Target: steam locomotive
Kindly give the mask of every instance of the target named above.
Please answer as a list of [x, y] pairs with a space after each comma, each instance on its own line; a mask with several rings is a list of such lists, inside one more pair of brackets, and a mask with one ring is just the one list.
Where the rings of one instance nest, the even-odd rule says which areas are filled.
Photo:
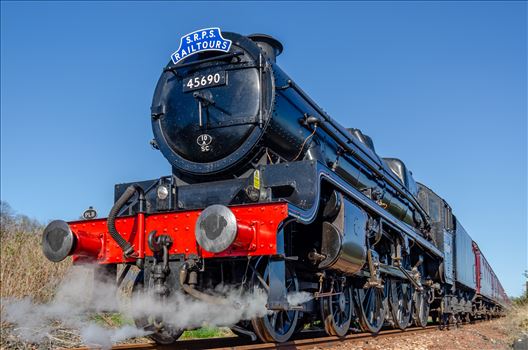
[[[355, 327], [374, 334], [387, 324], [403, 330], [413, 324], [425, 327], [430, 319], [442, 322], [463, 317], [469, 319], [499, 316], [508, 306], [508, 300], [498, 279], [480, 251], [453, 213], [448, 203], [426, 186], [416, 182], [403, 160], [378, 157], [371, 138], [358, 129], [346, 129], [329, 116], [278, 66], [276, 60], [283, 50], [282, 44], [271, 36], [259, 34], [245, 36], [208, 27], [182, 37], [179, 48], [163, 71], [155, 90], [151, 110], [151, 120], [154, 137], [150, 144], [162, 153], [172, 166], [172, 174], [158, 179], [115, 185], [115, 203], [106, 219], [91, 218], [69, 222], [58, 220], [51, 222], [43, 232], [42, 247], [47, 259], [57, 262], [71, 255], [75, 263], [95, 262], [101, 265], [102, 276], [120, 282], [132, 264], [142, 269], [134, 288], [154, 294], [162, 300], [175, 293], [184, 293], [207, 302], [222, 302], [222, 295], [213, 292], [218, 285], [238, 285], [248, 292], [266, 291], [268, 315], [230, 325], [235, 333], [268, 342], [285, 342], [307, 324], [318, 325], [331, 335], [342, 336]], [[154, 332], [151, 337], [159, 343], [173, 343], [184, 331], [153, 315], [154, 322], [139, 318], [135, 323]], [[299, 305], [290, 304], [288, 296], [300, 291], [309, 293], [311, 299]], [[116, 278], [117, 265], [126, 266]]]

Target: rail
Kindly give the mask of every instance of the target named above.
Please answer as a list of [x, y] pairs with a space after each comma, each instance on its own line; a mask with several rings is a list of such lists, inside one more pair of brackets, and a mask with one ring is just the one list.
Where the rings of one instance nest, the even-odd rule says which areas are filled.
[[[284, 343], [252, 343], [248, 340], [242, 338], [236, 337], [215, 338], [178, 341], [171, 345], [160, 345], [152, 343], [124, 344], [116, 345], [111, 348], [114, 350], [194, 350], [201, 349], [230, 350], [255, 350], [278, 349], [311, 349], [314, 347], [327, 347], [360, 340], [386, 338], [434, 331], [438, 329], [438, 325], [432, 325], [424, 328], [420, 327], [409, 327], [405, 331], [392, 329], [388, 330], [383, 330], [375, 335], [368, 333], [353, 333], [341, 338], [332, 336], [326, 336], [326, 333], [318, 331], [307, 331], [299, 333], [294, 339]], [[93, 350], [95, 347], [82, 347], [71, 349], [62, 349], [65, 350]]]

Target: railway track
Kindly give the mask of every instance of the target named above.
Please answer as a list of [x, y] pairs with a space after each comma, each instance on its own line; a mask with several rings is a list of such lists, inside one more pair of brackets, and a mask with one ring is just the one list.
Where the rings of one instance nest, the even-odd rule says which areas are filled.
[[[252, 343], [247, 340], [237, 337], [214, 338], [204, 339], [179, 341], [172, 345], [159, 345], [152, 343], [123, 344], [112, 347], [113, 350], [191, 350], [204, 349], [227, 350], [254, 350], [277, 349], [310, 349], [314, 347], [327, 347], [360, 340], [386, 338], [410, 334], [431, 332], [438, 329], [438, 325], [432, 325], [424, 328], [420, 327], [412, 327], [408, 328], [404, 331], [391, 329], [380, 331], [376, 336], [368, 333], [360, 333], [350, 334], [342, 338], [327, 336], [322, 332], [302, 332], [293, 340], [283, 343]], [[63, 350], [91, 350], [94, 348], [82, 347], [81, 348], [65, 349]]]

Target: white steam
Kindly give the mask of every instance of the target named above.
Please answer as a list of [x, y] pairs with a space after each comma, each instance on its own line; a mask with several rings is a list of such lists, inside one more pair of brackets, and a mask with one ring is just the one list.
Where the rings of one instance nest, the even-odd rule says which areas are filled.
[[86, 346], [107, 349], [111, 348], [113, 344], [128, 339], [141, 336], [148, 335], [149, 333], [129, 325], [124, 326], [118, 329], [109, 329], [92, 323], [87, 325], [80, 330], [83, 342]]
[[106, 329], [96, 324], [90, 317], [95, 312], [116, 312], [121, 310], [124, 304], [120, 304], [116, 294], [117, 290], [115, 286], [103, 283], [95, 283], [93, 276], [93, 267], [87, 266], [73, 266], [62, 282], [53, 300], [46, 304], [35, 304], [29, 297], [20, 300], [8, 299], [2, 300], [2, 320], [15, 325], [15, 332], [23, 340], [34, 343], [40, 343], [49, 338], [53, 330], [57, 326], [57, 322], [68, 328], [77, 329], [86, 345], [102, 348], [110, 348], [113, 343], [129, 338], [147, 335], [149, 333], [130, 325], [115, 329]]
[[305, 303], [313, 299], [313, 295], [311, 293], [305, 292], [296, 292], [294, 293], [289, 293], [287, 297], [288, 303], [292, 306], [300, 306]]
[[[189, 329], [205, 326], [231, 326], [240, 321], [264, 316], [269, 312], [266, 307], [267, 297], [264, 293], [242, 293], [240, 289], [226, 286], [218, 286], [212, 293], [223, 295], [227, 302], [220, 304], [214, 304], [201, 301], [181, 293], [176, 293], [163, 302], [146, 293], [140, 293], [131, 298], [123, 295], [123, 291], [117, 289], [113, 283], [94, 282], [93, 267], [81, 266], [73, 266], [59, 288], [53, 301], [47, 304], [36, 304], [28, 298], [20, 300], [2, 300], [2, 319], [14, 325], [17, 335], [24, 340], [34, 343], [39, 343], [47, 339], [58, 322], [66, 327], [78, 330], [83, 343], [87, 346], [107, 349], [116, 343], [130, 338], [148, 335], [147, 331], [129, 324], [113, 329], [103, 327], [89, 318], [96, 312], [119, 312], [123, 319], [131, 320], [152, 315], [157, 315], [176, 328]], [[288, 295], [288, 302], [293, 305], [299, 305], [313, 298], [309, 293], [301, 292]]]

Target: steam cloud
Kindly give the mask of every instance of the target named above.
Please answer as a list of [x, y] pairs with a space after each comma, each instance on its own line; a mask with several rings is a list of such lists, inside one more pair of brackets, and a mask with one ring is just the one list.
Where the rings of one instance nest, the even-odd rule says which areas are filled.
[[[114, 284], [94, 282], [92, 266], [73, 266], [59, 288], [53, 301], [47, 304], [37, 304], [28, 298], [20, 300], [2, 300], [2, 320], [16, 325], [17, 335], [26, 341], [39, 343], [46, 339], [53, 329], [53, 323], [58, 322], [70, 328], [79, 330], [82, 341], [86, 346], [107, 349], [117, 342], [136, 337], [148, 335], [149, 332], [131, 325], [126, 325], [116, 329], [105, 328], [90, 320], [90, 315], [96, 312], [119, 312], [127, 319], [138, 318], [154, 314], [162, 316], [164, 320], [178, 328], [189, 329], [204, 326], [231, 326], [240, 321], [264, 316], [269, 312], [266, 307], [267, 296], [263, 293], [242, 293], [240, 289], [227, 286], [218, 286], [215, 291], [224, 295], [228, 302], [220, 305], [207, 303], [180, 293], [175, 293], [167, 300], [163, 302], [146, 293], [138, 294], [132, 298], [123, 296]], [[299, 305], [311, 299], [310, 293], [302, 292], [288, 295], [288, 301], [294, 305]]]
[[110, 312], [125, 311], [125, 304], [120, 303], [116, 294], [117, 290], [115, 286], [108, 284], [94, 282], [92, 266], [74, 266], [70, 270], [59, 287], [54, 299], [48, 304], [36, 304], [29, 298], [18, 300], [2, 300], [2, 319], [17, 326], [15, 330], [20, 339], [34, 343], [41, 343], [49, 336], [58, 322], [66, 327], [79, 330], [83, 343], [89, 346], [106, 349], [111, 347], [112, 343], [134, 337], [143, 336], [149, 333], [128, 324], [118, 329], [106, 329], [96, 324], [90, 317], [94, 312]]

